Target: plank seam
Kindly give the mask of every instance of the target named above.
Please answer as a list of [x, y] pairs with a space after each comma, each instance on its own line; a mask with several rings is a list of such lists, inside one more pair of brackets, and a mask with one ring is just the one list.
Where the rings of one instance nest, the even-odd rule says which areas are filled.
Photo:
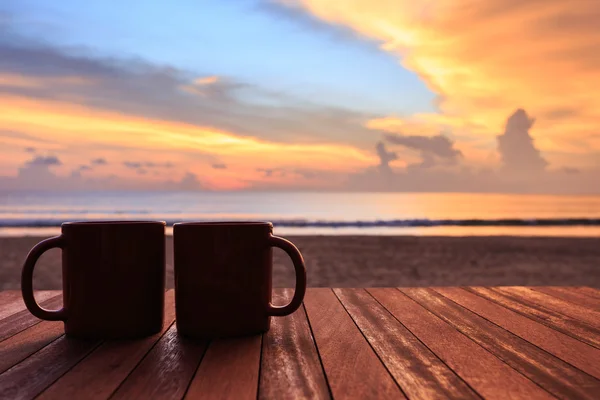
[[[432, 288], [432, 290], [449, 301], [470, 312], [485, 320], [507, 332], [510, 334], [519, 338], [554, 358], [561, 361], [570, 366], [578, 371], [583, 373], [597, 380], [599, 379], [593, 376], [553, 354], [533, 343], [522, 337], [497, 324], [476, 312], [471, 310], [464, 306], [445, 296], [441, 293]], [[465, 334], [452, 327], [459, 332], [467, 337], [475, 343], [503, 362], [514, 370], [533, 382], [537, 385], [537, 383], [508, 364], [502, 359], [482, 346], [478, 343], [474, 341]], [[429, 311], [433, 313], [432, 311], [428, 310]], [[546, 389], [542, 388], [543, 389], [547, 391]], [[417, 301], [413, 299], [415, 302]]]
[[[578, 292], [590, 298], [598, 300], [599, 297], [588, 293], [584, 291], [580, 291]], [[581, 287], [575, 287], [580, 289], [583, 288], [588, 288], [596, 290], [600, 290], [599, 288], [583, 286], [579, 286]]]
[[[541, 324], [557, 332], [561, 333], [574, 339], [580, 342], [600, 350], [600, 347], [590, 343], [586, 342], [575, 336], [571, 333], [567, 331], [561, 331], [556, 329], [552, 326], [548, 324], [542, 319], [536, 317], [532, 315], [529, 315], [517, 310], [513, 310], [494, 300], [495, 299], [490, 299], [476, 292], [471, 290], [467, 287], [461, 287], [462, 289], [467, 291], [480, 297], [485, 300], [492, 302], [510, 311], [514, 312], [527, 318], [533, 321]], [[522, 305], [528, 306], [528, 305], [518, 301], [514, 300], [510, 297], [504, 295], [504, 296]], [[503, 295], [501, 292], [493, 291], [498, 294]]]
[[[7, 315], [1, 319], [0, 318], [0, 322], [4, 321], [4, 320], [24, 311], [28, 311], [28, 310], [25, 306], [25, 308], [19, 310], [11, 314]], [[40, 304], [43, 303], [53, 300], [62, 295], [62, 290], [54, 290], [61, 293], [57, 294], [56, 296], [50, 297], [46, 299], [41, 301]], [[0, 290], [0, 294], [1, 293], [9, 292], [11, 290], [6, 291]], [[22, 294], [18, 296], [22, 299]], [[21, 291], [19, 290], [14, 290], [19, 292]]]
[[327, 386], [329, 394], [329, 398], [333, 400], [333, 394], [330, 385], [320, 353], [314, 337], [314, 334], [311, 322], [306, 309], [304, 302], [303, 301], [302, 305], [307, 321], [312, 341], [316, 351], [321, 367]]
[[0, 339], [0, 343], [4, 342], [4, 341], [9, 339], [31, 328], [32, 328], [42, 322], [42, 320], [38, 320], [38, 321], [27, 327], [19, 331], [18, 331], [11, 335], [1, 340]]
[[392, 380], [394, 381], [401, 392], [406, 399], [410, 399], [409, 398], [391, 372], [388, 367], [383, 361], [378, 353], [373, 347], [371, 343], [368, 340], [365, 335], [349, 312], [339, 297], [332, 288], [331, 290], [338, 301], [342, 306], [345, 311], [355, 326], [369, 346], [384, 368], [388, 373]]
[[[564, 313], [564, 312], [558, 309], [552, 308], [539, 303], [526, 297], [523, 301], [518, 295], [515, 295], [511, 292], [498, 291], [495, 287], [489, 288], [497, 293], [501, 294], [525, 306], [536, 308], [542, 307], [551, 311], [559, 314], [567, 318], [575, 320], [591, 328], [595, 329], [599, 329], [600, 327], [594, 326], [587, 322], [580, 319]], [[560, 298], [548, 294], [543, 292], [537, 292], [549, 296], [562, 301], [567, 301]], [[578, 304], [570, 303], [578, 306]]]
[[204, 348], [204, 350], [192, 375], [181, 398], [181, 399], [185, 399], [185, 398], [194, 379], [194, 378], [198, 372], [200, 366], [210, 346], [213, 342], [213, 340], [208, 340]]
[[260, 353], [259, 360], [258, 379], [256, 393], [256, 399], [258, 400], [259, 399], [260, 391], [260, 387], [262, 370], [263, 350], [265, 333], [264, 333], [260, 335], [262, 336], [261, 337]]
[[148, 355], [154, 348], [162, 338], [175, 323], [175, 319], [163, 333], [148, 350], [140, 360], [136, 364], [127, 375], [112, 392], [107, 398], [108, 399], [112, 398], [124, 383], [133, 373], [139, 366]]
[[[550, 292], [550, 293], [544, 291], [540, 291], [538, 287], [529, 287], [529, 289], [542, 294], [547, 295], [559, 300], [564, 301], [576, 306], [581, 307], [588, 309], [591, 309], [591, 307], [580, 303], [578, 303], [563, 297], [560, 297], [554, 293]], [[600, 300], [599, 302], [599, 308], [600, 306]], [[596, 311], [594, 310], [592, 309], [592, 311]]]
[[[399, 291], [416, 303], [440, 319], [447, 324], [453, 329], [459, 333], [466, 337], [484, 350], [516, 372], [524, 377], [533, 383], [554, 398], [559, 398], [551, 393], [545, 388], [541, 386], [538, 383], [514, 368], [514, 367], [507, 363], [504, 359], [490, 351], [461, 331], [451, 324], [444, 320], [437, 314], [407, 294], [403, 292], [398, 288]], [[462, 308], [468, 309], [462, 306]], [[451, 299], [448, 300], [452, 301]]]
[[20, 364], [37, 353], [53, 343], [57, 340], [64, 336], [64, 334], [63, 334], [61, 335], [60, 335], [56, 338], [48, 343], [44, 346], [36, 351], [30, 354], [26, 357], [11, 366], [4, 371], [0, 376], [6, 373], [16, 366]]
[[[1, 340], [0, 339], [0, 343], [22, 332], [42, 322], [44, 320], [38, 319], [37, 321], [21, 330], [16, 332], [9, 336]], [[1, 322], [18, 314], [24, 312], [29, 312], [27, 308], [23, 309], [25, 310], [21, 310], [7, 316], [1, 320], [0, 321]], [[62, 294], [53, 297], [45, 300], [41, 303], [44, 303], [49, 302], [54, 300], [60, 296], [62, 296]]]
[[[414, 333], [405, 325], [389, 310], [367, 289], [365, 289], [369, 296], [370, 296], [393, 318], [403, 327], [415, 338], [432, 354], [456, 376], [459, 380], [464, 382], [476, 395], [482, 399], [485, 398], [467, 382], [443, 360], [431, 349]], [[400, 292], [405, 296], [407, 296], [404, 293]]]
[[[61, 378], [74, 368], [81, 362], [97, 349], [100, 345], [104, 343], [104, 341], [98, 341], [98, 343], [85, 353], [83, 357], [82, 357], [75, 363], [69, 368], [64, 371], [64, 373], [59, 376], [53, 381], [50, 383], [41, 391], [34, 397], [34, 399], [39, 397], [40, 396], [49, 388]], [[63, 336], [65, 335], [61, 335], [59, 338]]]

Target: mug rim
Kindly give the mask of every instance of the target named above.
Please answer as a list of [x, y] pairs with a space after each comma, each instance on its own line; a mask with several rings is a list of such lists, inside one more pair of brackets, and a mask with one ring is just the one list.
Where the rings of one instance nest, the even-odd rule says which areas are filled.
[[149, 220], [86, 220], [79, 221], [72, 221], [64, 222], [60, 225], [65, 226], [77, 226], [100, 225], [159, 225], [166, 226], [166, 222], [157, 220], [153, 221]]
[[173, 227], [180, 226], [191, 226], [208, 227], [243, 226], [267, 226], [271, 227], [274, 225], [268, 221], [246, 221], [242, 220], [240, 221], [226, 220], [221, 221], [196, 221], [180, 222], [173, 224]]

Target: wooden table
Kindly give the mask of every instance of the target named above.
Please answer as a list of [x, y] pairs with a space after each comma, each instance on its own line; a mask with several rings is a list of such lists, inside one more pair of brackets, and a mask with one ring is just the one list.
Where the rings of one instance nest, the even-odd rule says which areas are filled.
[[[600, 290], [586, 287], [571, 288], [551, 287], [472, 287], [468, 288], [436, 288], [308, 289], [303, 307], [291, 316], [273, 319], [271, 330], [265, 335], [230, 340], [192, 341], [178, 337], [174, 321], [174, 291], [166, 293], [166, 319], [163, 331], [156, 336], [134, 341], [85, 341], [65, 338], [61, 322], [39, 321], [25, 310], [18, 291], [0, 292], [0, 398], [80, 399], [131, 398], [227, 398], [238, 399], [339, 398], [462, 398], [600, 398]], [[58, 291], [43, 291], [36, 294], [46, 308], [58, 307], [63, 299]], [[276, 302], [282, 302], [292, 294], [289, 289], [275, 289]]]

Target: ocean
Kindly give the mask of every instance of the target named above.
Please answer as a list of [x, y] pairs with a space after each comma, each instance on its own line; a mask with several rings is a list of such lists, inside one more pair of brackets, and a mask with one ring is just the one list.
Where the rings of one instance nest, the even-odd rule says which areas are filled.
[[542, 195], [437, 193], [333, 193], [251, 192], [5, 192], [0, 191], [0, 236], [49, 235], [60, 231], [59, 225], [65, 221], [96, 220], [102, 219], [163, 220], [170, 224], [181, 221], [239, 220], [265, 220], [274, 222], [276, 235], [335, 235], [354, 234], [377, 235], [430, 235], [453, 236], [491, 235], [560, 236], [600, 236], [600, 196], [564, 196]]

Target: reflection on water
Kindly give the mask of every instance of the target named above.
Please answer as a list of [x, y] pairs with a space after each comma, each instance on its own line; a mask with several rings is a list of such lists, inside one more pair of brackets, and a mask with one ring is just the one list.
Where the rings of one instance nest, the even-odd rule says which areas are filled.
[[[58, 232], [57, 226], [64, 221], [95, 219], [154, 219], [170, 221], [239, 219], [286, 221], [288, 226], [276, 226], [276, 231], [282, 235], [313, 234], [440, 235], [445, 236], [477, 235], [578, 236], [600, 236], [600, 227], [593, 219], [600, 221], [600, 196], [576, 196], [427, 193], [290, 193], [223, 192], [93, 192], [55, 193], [25, 192], [17, 193], [0, 192], [0, 236], [36, 235], [47, 236]], [[568, 226], [473, 226], [393, 227], [359, 227], [379, 220], [384, 224], [411, 224], [415, 220], [424, 220], [435, 225], [437, 221], [449, 220], [452, 225], [468, 219], [487, 221], [512, 219], [519, 224], [529, 224], [538, 220], [560, 220]], [[592, 226], [570, 226], [570, 219], [590, 220]], [[290, 222], [310, 225], [317, 221], [321, 226], [291, 227]], [[354, 225], [342, 228], [330, 226], [339, 223]]]

